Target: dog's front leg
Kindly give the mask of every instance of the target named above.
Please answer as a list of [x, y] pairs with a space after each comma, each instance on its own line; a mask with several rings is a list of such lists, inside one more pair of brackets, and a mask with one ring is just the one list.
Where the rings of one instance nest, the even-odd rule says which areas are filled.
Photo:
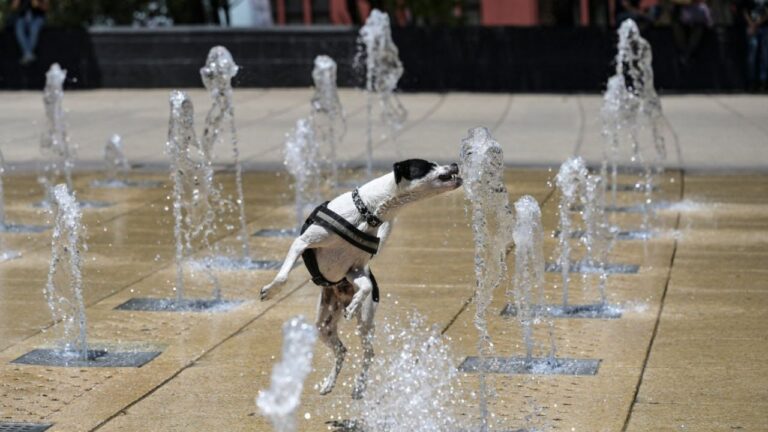
[[371, 280], [364, 268], [360, 268], [349, 273], [348, 276], [353, 282], [357, 289], [349, 305], [345, 310], [344, 315], [347, 320], [352, 319], [362, 304], [365, 299], [369, 297], [373, 289], [373, 285]]
[[272, 282], [261, 289], [260, 293], [260, 297], [262, 301], [268, 300], [270, 298], [284, 285], [287, 280], [289, 274], [299, 257], [307, 248], [309, 244], [302, 236], [294, 240], [284, 261], [278, 273]]
[[380, 240], [379, 249], [381, 249], [387, 240], [391, 232], [394, 222], [394, 220], [390, 221], [384, 221], [379, 227], [377, 232], [377, 236]]

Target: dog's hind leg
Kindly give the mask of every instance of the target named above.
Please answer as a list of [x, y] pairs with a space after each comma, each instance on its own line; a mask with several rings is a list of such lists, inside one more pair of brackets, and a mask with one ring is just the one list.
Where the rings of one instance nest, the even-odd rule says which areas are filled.
[[367, 386], [369, 370], [373, 360], [374, 356], [373, 340], [375, 331], [374, 317], [377, 303], [372, 300], [372, 296], [369, 296], [365, 301], [358, 317], [358, 330], [360, 335], [363, 352], [361, 371], [356, 380], [352, 395], [352, 399], [361, 399]]
[[330, 372], [321, 385], [319, 391], [322, 396], [331, 392], [335, 385], [338, 375], [341, 371], [347, 350], [339, 338], [338, 333], [338, 323], [341, 317], [343, 305], [341, 299], [339, 299], [333, 287], [323, 287], [322, 292], [318, 304], [316, 324], [320, 340], [331, 349], [334, 355], [334, 365]]

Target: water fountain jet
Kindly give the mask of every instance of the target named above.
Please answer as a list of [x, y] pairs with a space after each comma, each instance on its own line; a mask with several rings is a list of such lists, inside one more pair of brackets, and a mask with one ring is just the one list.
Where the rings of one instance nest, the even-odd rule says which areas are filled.
[[324, 154], [322, 158], [324, 164], [323, 171], [330, 171], [327, 183], [328, 189], [335, 191], [339, 185], [336, 148], [341, 143], [346, 132], [346, 123], [345, 114], [339, 98], [336, 81], [337, 75], [337, 64], [330, 56], [320, 55], [315, 58], [312, 76], [315, 87], [315, 92], [311, 101], [311, 120], [314, 127], [316, 138], [323, 149]]
[[[53, 63], [46, 74], [46, 82], [43, 99], [46, 118], [46, 129], [41, 137], [40, 146], [41, 154], [44, 160], [38, 176], [38, 182], [43, 189], [44, 195], [43, 201], [34, 205], [39, 207], [50, 208], [53, 202], [52, 189], [55, 182], [62, 176], [69, 191], [74, 192], [72, 174], [77, 147], [70, 144], [63, 107], [63, 85], [68, 71], [61, 69], [58, 63]], [[110, 203], [99, 201], [79, 201], [79, 205], [85, 208], [99, 208], [110, 207]]]
[[[646, 238], [652, 236], [652, 223], [655, 219], [655, 208], [664, 207], [665, 203], [654, 203], [653, 192], [657, 191], [656, 178], [663, 173], [667, 156], [666, 141], [663, 133], [665, 129], [672, 133], [679, 160], [682, 159], [677, 139], [662, 111], [661, 103], [654, 87], [651, 46], [640, 34], [638, 27], [632, 19], [624, 20], [618, 31], [619, 37], [615, 74], [609, 78], [603, 101], [601, 116], [603, 124], [603, 134], [606, 145], [601, 173], [602, 177], [609, 180], [609, 185], [611, 205], [605, 208], [609, 211], [630, 211], [643, 213], [641, 231], [633, 237]], [[630, 161], [639, 165], [642, 173], [642, 178], [633, 186], [618, 184], [618, 166], [621, 150], [625, 146], [629, 147], [631, 152]], [[641, 205], [626, 207], [619, 207], [616, 194], [619, 190], [641, 192], [643, 197]], [[647, 141], [652, 143], [652, 150], [643, 145]], [[649, 132], [650, 136], [646, 139], [641, 132]]]
[[275, 432], [293, 432], [297, 431], [296, 412], [299, 406], [305, 379], [311, 370], [314, 348], [317, 338], [317, 332], [314, 326], [306, 322], [302, 316], [290, 319], [283, 326], [283, 336], [282, 359], [273, 369], [271, 377], [271, 385], [269, 390], [260, 391], [256, 402], [262, 414], [270, 419]]
[[[378, 99], [382, 120], [387, 129], [387, 136], [394, 141], [397, 133], [402, 127], [407, 118], [407, 112], [399, 100], [395, 92], [398, 82], [404, 71], [397, 47], [392, 40], [389, 15], [374, 8], [359, 32], [359, 42], [364, 49], [359, 50], [356, 60], [358, 63], [364, 56], [366, 70], [367, 118], [366, 141], [366, 176], [371, 179], [373, 168], [373, 111], [374, 99]], [[399, 159], [399, 147], [397, 150]]]
[[[482, 362], [494, 355], [494, 346], [487, 327], [486, 314], [496, 288], [501, 285], [507, 271], [506, 262], [507, 247], [510, 242], [513, 219], [509, 205], [508, 194], [503, 178], [504, 163], [502, 147], [493, 138], [487, 128], [479, 127], [470, 130], [467, 137], [463, 139], [460, 154], [460, 170], [465, 194], [468, 200], [475, 246], [475, 267], [476, 285], [474, 299], [476, 306], [474, 324], [478, 331], [478, 361]], [[484, 372], [480, 371], [480, 389], [481, 431], [489, 431], [489, 415], [487, 407], [487, 398], [489, 393]]]
[[125, 174], [132, 168], [124, 152], [123, 142], [121, 136], [117, 134], [113, 134], [106, 142], [104, 150], [104, 163], [106, 175], [104, 179], [95, 180], [91, 183], [91, 187], [98, 188], [120, 189], [127, 188], [157, 188], [162, 186], [162, 182], [146, 180], [129, 180], [124, 178]]
[[44, 292], [54, 323], [58, 323], [63, 333], [58, 347], [50, 349], [36, 349], [14, 360], [13, 363], [38, 365], [74, 367], [140, 367], [159, 355], [160, 351], [120, 351], [105, 347], [96, 347], [89, 344], [87, 336], [87, 325], [82, 274], [83, 252], [87, 251], [87, 247], [83, 240], [84, 228], [82, 221], [81, 206], [65, 184], [59, 184], [52, 191], [55, 213], [51, 244], [51, 256], [48, 274]]
[[[213, 271], [213, 260], [214, 252], [211, 242], [216, 230], [216, 211], [214, 204], [219, 193], [217, 186], [213, 183], [213, 169], [203, 144], [198, 141], [195, 133], [193, 105], [191, 100], [185, 92], [174, 90], [170, 96], [170, 116], [167, 149], [171, 159], [171, 170], [174, 228], [176, 275], [174, 288], [176, 295], [174, 299], [150, 299], [142, 298], [132, 299], [117, 308], [123, 310], [177, 311], [200, 311], [211, 310], [222, 311], [240, 304], [239, 301], [222, 300], [218, 279]], [[212, 287], [212, 294], [210, 299], [190, 299], [186, 297], [185, 264], [191, 271], [201, 271], [210, 282]], [[194, 261], [190, 259], [197, 249], [203, 258]]]

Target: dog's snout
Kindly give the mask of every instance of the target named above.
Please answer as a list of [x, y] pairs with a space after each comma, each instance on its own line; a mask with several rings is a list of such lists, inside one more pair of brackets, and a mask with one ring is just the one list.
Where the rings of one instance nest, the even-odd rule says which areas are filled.
[[450, 173], [453, 174], [458, 174], [459, 172], [459, 167], [457, 163], [452, 163], [450, 166]]

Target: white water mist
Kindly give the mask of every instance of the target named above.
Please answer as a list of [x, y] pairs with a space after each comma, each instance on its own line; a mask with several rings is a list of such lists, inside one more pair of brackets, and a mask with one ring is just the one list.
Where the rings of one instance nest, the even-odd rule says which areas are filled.
[[366, 175], [371, 178], [373, 166], [373, 111], [374, 99], [378, 99], [382, 120], [388, 131], [388, 137], [394, 140], [397, 133], [402, 127], [407, 118], [407, 111], [400, 102], [395, 92], [398, 82], [404, 71], [397, 47], [392, 40], [389, 15], [374, 8], [359, 32], [359, 42], [364, 49], [358, 52], [357, 61], [364, 58], [366, 70], [367, 113], [366, 158]]
[[66, 184], [59, 184], [53, 190], [53, 201], [55, 214], [51, 242], [51, 256], [48, 274], [44, 292], [54, 322], [61, 322], [63, 327], [62, 350], [67, 355], [71, 355], [81, 360], [88, 360], [87, 325], [83, 293], [82, 266], [82, 252], [87, 249], [83, 240], [84, 228], [81, 220], [82, 216], [79, 204], [69, 190]]
[[311, 372], [314, 347], [317, 339], [317, 332], [314, 326], [306, 322], [302, 316], [290, 319], [283, 326], [283, 338], [282, 357], [280, 362], [274, 366], [271, 376], [271, 384], [268, 390], [260, 391], [256, 401], [258, 407], [263, 415], [269, 418], [275, 432], [297, 432], [296, 411], [300, 404], [301, 395], [307, 375]]

